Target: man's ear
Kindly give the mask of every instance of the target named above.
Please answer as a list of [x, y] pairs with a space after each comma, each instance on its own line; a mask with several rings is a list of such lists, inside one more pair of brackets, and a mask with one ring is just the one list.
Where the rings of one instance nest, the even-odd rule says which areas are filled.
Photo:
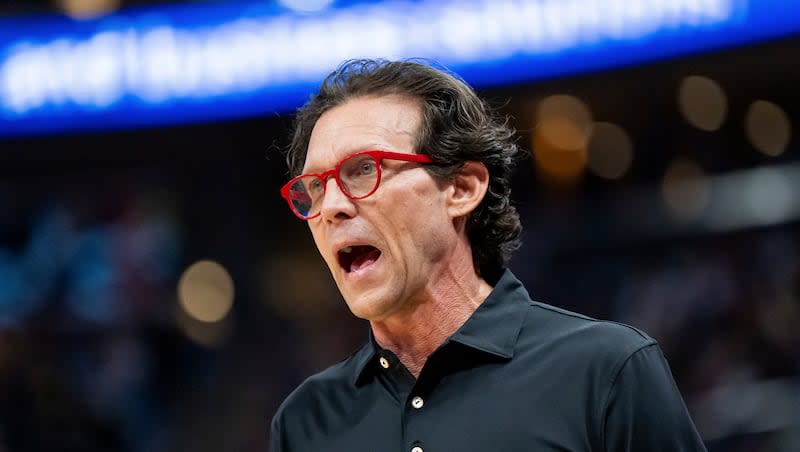
[[448, 207], [448, 212], [451, 218], [465, 217], [479, 206], [485, 195], [488, 188], [489, 180], [489, 171], [483, 163], [474, 161], [467, 161], [460, 170], [452, 179], [447, 201]]

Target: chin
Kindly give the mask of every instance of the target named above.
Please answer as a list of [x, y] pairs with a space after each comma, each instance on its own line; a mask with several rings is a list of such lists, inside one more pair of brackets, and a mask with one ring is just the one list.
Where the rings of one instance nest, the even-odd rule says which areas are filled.
[[386, 317], [386, 313], [391, 309], [385, 302], [387, 298], [386, 294], [382, 294], [374, 290], [367, 293], [345, 295], [344, 297], [349, 309], [353, 315], [359, 318], [371, 321], [380, 320]]

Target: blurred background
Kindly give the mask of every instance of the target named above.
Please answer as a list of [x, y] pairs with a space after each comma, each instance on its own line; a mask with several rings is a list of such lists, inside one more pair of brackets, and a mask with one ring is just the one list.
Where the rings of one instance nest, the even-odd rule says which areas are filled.
[[800, 5], [790, 0], [470, 1], [371, 2], [334, 0], [259, 2], [124, 0], [41, 0], [0, 2], [0, 452], [53, 451], [266, 451], [270, 419], [281, 400], [305, 377], [342, 359], [366, 339], [368, 325], [350, 316], [303, 223], [294, 218], [277, 192], [288, 176], [282, 156], [294, 112], [338, 61], [359, 56], [432, 58], [461, 75], [512, 121], [526, 152], [515, 174], [513, 194], [525, 227], [524, 244], [510, 264], [536, 300], [642, 328], [659, 341], [709, 451], [800, 452], [800, 56]]

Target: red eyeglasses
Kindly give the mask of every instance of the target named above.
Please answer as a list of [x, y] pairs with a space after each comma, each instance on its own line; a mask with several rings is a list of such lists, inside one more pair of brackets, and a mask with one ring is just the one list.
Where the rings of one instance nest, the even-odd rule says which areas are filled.
[[341, 191], [349, 198], [355, 200], [363, 199], [373, 194], [380, 184], [382, 171], [380, 162], [385, 159], [423, 163], [433, 162], [427, 155], [402, 153], [376, 150], [369, 150], [350, 155], [339, 162], [333, 169], [320, 173], [300, 175], [292, 179], [281, 188], [281, 195], [285, 198], [291, 209], [299, 219], [307, 220], [317, 217], [320, 213], [321, 204], [324, 198], [328, 177], [334, 177]]

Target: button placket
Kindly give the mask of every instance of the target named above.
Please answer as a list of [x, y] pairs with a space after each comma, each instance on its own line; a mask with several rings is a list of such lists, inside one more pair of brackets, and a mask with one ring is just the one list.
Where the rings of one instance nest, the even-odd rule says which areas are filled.
[[426, 403], [430, 406], [425, 410], [435, 409], [435, 405], [430, 405], [430, 401], [426, 399], [432, 395], [433, 387], [440, 379], [436, 377], [441, 368], [437, 366], [430, 367], [436, 361], [429, 359], [424, 368], [420, 373], [407, 396], [406, 403], [403, 410], [403, 423], [404, 439], [412, 442], [405, 447], [408, 447], [407, 452], [424, 452], [424, 445], [423, 440], [426, 434], [427, 428], [430, 424], [428, 417], [435, 414], [431, 412], [426, 413], [422, 410]]

